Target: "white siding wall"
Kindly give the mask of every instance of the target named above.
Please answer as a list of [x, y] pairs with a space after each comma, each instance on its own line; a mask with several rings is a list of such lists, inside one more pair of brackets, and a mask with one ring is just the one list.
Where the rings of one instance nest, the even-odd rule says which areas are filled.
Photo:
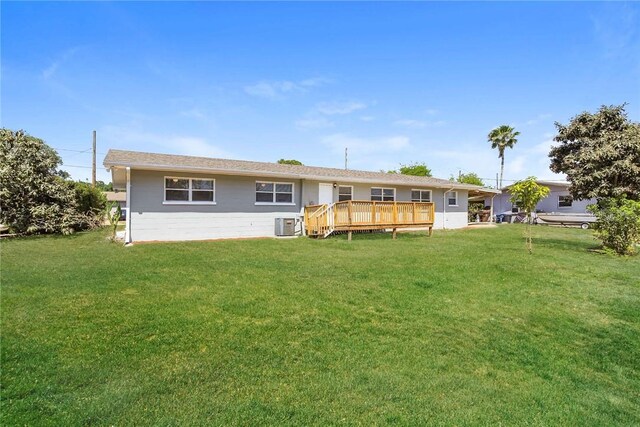
[[145, 241], [166, 241], [199, 240], [231, 238], [266, 237], [275, 237], [275, 217], [295, 218], [298, 216], [289, 212], [245, 213], [187, 212], [131, 212], [132, 241], [136, 242]]
[[[468, 226], [468, 214], [465, 212], [446, 212], [446, 214], [439, 212], [435, 212], [434, 229], [444, 229], [442, 228], [451, 229], [462, 228]], [[443, 224], [443, 216], [446, 220]]]

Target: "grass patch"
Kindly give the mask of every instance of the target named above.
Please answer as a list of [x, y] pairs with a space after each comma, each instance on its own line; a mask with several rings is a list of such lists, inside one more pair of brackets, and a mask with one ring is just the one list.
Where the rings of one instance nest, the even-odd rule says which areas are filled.
[[393, 242], [388, 234], [356, 235], [351, 243], [343, 236], [321, 241], [308, 239], [230, 241], [152, 244], [126, 248], [106, 241], [107, 232], [90, 232], [67, 237], [42, 237], [1, 241], [2, 302], [2, 424], [7, 425], [77, 425], [81, 424], [228, 425], [419, 425], [639, 425], [640, 419], [640, 257], [622, 258], [593, 253], [594, 241], [589, 230], [535, 227], [533, 256], [526, 253], [521, 226], [507, 225], [492, 229], [437, 232], [429, 239], [422, 233], [403, 233]]

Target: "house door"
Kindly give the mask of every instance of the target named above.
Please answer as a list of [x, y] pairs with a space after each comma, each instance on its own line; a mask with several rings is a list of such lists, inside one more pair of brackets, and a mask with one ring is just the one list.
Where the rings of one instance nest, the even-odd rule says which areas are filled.
[[328, 204], [333, 203], [333, 185], [330, 183], [319, 183], [319, 189], [318, 204]]

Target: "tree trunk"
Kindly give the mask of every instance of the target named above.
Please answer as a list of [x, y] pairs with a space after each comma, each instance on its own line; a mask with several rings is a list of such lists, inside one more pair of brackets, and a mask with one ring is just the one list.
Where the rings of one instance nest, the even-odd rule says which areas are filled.
[[501, 158], [501, 169], [500, 174], [499, 189], [501, 189], [503, 185], [502, 181], [503, 181], [504, 160], [504, 155], [502, 155]]

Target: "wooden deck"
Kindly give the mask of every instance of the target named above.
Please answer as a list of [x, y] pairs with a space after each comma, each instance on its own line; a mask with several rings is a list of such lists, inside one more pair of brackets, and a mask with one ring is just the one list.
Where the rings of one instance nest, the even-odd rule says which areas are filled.
[[365, 201], [354, 200], [321, 205], [305, 206], [304, 217], [306, 233], [310, 236], [324, 238], [337, 231], [347, 231], [350, 239], [353, 231], [391, 229], [395, 239], [397, 228], [427, 228], [431, 236], [434, 219], [434, 204], [423, 202], [393, 202]]

